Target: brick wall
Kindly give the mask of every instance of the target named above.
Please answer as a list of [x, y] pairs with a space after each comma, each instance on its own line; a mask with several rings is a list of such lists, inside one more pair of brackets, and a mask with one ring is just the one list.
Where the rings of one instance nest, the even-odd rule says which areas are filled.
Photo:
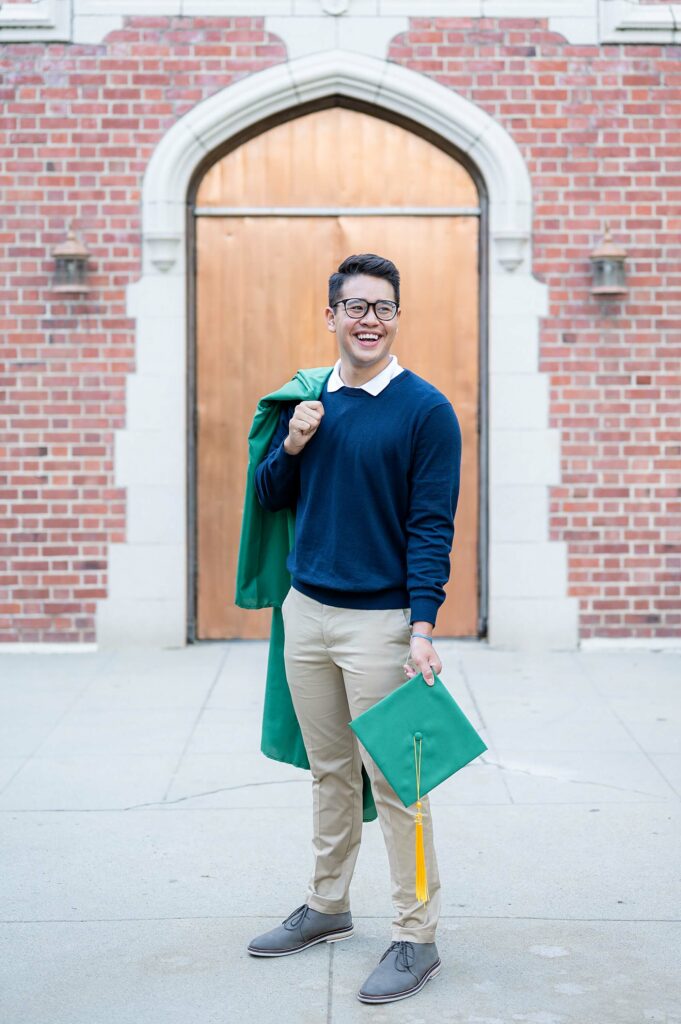
[[[540, 20], [413, 19], [408, 33], [393, 40], [389, 58], [431, 76], [487, 110], [514, 137], [529, 166], [534, 192], [533, 273], [549, 285], [550, 310], [542, 325], [540, 367], [551, 380], [551, 424], [562, 431], [563, 483], [551, 490], [550, 537], [569, 543], [570, 593], [580, 598], [580, 636], [681, 634], [679, 554], [680, 509], [681, 187], [681, 67], [678, 46], [572, 46]], [[281, 42], [266, 35], [260, 18], [132, 18], [98, 45], [22, 44], [0, 46], [2, 121], [6, 140], [0, 156], [0, 285], [3, 346], [0, 511], [5, 526], [0, 549], [0, 641], [93, 641], [95, 603], [107, 593], [107, 544], [124, 540], [125, 493], [113, 483], [113, 431], [125, 424], [125, 375], [134, 369], [134, 323], [125, 316], [125, 287], [140, 276], [140, 189], [145, 166], [164, 131], [191, 106], [244, 75], [287, 58]], [[70, 217], [92, 254], [91, 298], [65, 300], [50, 292], [51, 249], [62, 240]], [[628, 251], [629, 294], [621, 301], [598, 302], [589, 292], [589, 260], [606, 218]]]
[[[550, 375], [550, 425], [561, 430], [562, 484], [551, 488], [550, 539], [568, 542], [570, 593], [580, 601], [580, 637], [681, 635], [681, 49], [673, 46], [572, 46], [538, 20], [469, 20], [417, 19], [391, 46], [389, 58], [433, 77], [484, 109], [512, 135], [527, 162], [533, 189], [533, 273], [549, 287], [549, 315], [541, 321], [540, 369]], [[589, 254], [600, 239], [605, 220], [626, 250], [629, 294], [617, 300], [600, 301], [590, 294]]]
[[[107, 544], [125, 539], [125, 492], [113, 485], [113, 432], [125, 424], [125, 378], [134, 368], [134, 322], [125, 316], [125, 288], [140, 276], [140, 195], [144, 170], [160, 138], [177, 119], [198, 102], [245, 75], [286, 59], [283, 44], [265, 34], [262, 19], [132, 18], [98, 45], [20, 44], [0, 46], [0, 99], [5, 140], [0, 158], [0, 332], [2, 339], [0, 514], [3, 526], [0, 542], [0, 641], [93, 641], [96, 601], [107, 594]], [[49, 292], [53, 262], [49, 253], [64, 237], [68, 217], [92, 254], [89, 298], [65, 299]]]

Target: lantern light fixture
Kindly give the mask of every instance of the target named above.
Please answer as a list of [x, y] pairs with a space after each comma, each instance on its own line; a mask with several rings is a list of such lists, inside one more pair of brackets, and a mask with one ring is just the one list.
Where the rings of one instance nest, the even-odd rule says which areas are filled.
[[85, 282], [87, 262], [90, 258], [90, 253], [77, 238], [71, 225], [66, 239], [63, 243], [53, 250], [52, 255], [55, 260], [55, 272], [53, 286], [53, 291], [62, 293], [81, 294], [89, 293], [90, 289]]
[[600, 243], [590, 256], [592, 271], [592, 283], [591, 293], [595, 295], [614, 295], [626, 293], [627, 289], [625, 281], [625, 261], [627, 253], [613, 241], [608, 223], [606, 223], [604, 236]]

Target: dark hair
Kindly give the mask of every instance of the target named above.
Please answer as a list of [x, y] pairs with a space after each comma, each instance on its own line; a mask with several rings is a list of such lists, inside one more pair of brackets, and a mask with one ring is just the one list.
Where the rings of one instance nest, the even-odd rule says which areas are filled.
[[398, 269], [390, 260], [371, 253], [348, 256], [338, 267], [338, 271], [332, 274], [329, 279], [329, 306], [333, 306], [339, 299], [344, 282], [349, 278], [359, 275], [366, 275], [386, 279], [391, 283], [398, 306], [400, 301], [400, 277]]

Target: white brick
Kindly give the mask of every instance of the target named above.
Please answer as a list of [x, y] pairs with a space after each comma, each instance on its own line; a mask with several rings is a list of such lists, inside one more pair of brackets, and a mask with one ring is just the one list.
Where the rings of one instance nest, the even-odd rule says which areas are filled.
[[182, 545], [186, 538], [186, 496], [184, 487], [160, 486], [147, 486], [138, 484], [128, 489], [127, 508], [127, 539], [130, 544]]
[[565, 544], [559, 542], [531, 543], [510, 543], [490, 543], [490, 591], [497, 597], [519, 598], [538, 597], [558, 597], [565, 595], [567, 579], [567, 549]]
[[491, 488], [489, 500], [489, 526], [491, 543], [518, 542], [546, 542], [548, 533], [548, 488], [542, 485], [503, 485]]
[[96, 620], [97, 639], [99, 647], [146, 646], [166, 646], [178, 647], [186, 645], [186, 606], [184, 601], [152, 600], [110, 600], [99, 603]]
[[520, 650], [576, 649], [578, 641], [578, 601], [572, 598], [558, 598], [526, 599], [493, 597], [490, 602], [488, 636], [489, 646]]
[[549, 410], [549, 382], [546, 374], [516, 373], [501, 374], [493, 372], [490, 376], [490, 430], [515, 429], [540, 429], [547, 427]]
[[527, 273], [509, 272], [496, 270], [489, 275], [490, 292], [493, 297], [494, 310], [499, 314], [511, 316], [519, 314], [526, 316], [532, 313], [538, 316], [546, 316], [548, 312], [548, 286], [543, 282], [539, 281]]
[[[336, 31], [335, 19], [319, 16], [316, 17], [267, 17], [265, 23], [266, 31], [275, 35], [286, 44], [288, 59], [294, 59], [309, 54], [335, 47]], [[317, 6], [316, 14], [320, 14]]]
[[158, 274], [155, 275], [148, 274], [128, 286], [126, 294], [128, 315], [132, 317], [149, 316], [174, 317], [184, 317], [186, 298], [184, 275]]
[[115, 468], [116, 486], [126, 486], [138, 484], [184, 485], [186, 468], [185, 441], [183, 422], [183, 410], [178, 409], [176, 420], [171, 429], [160, 431], [117, 431], [115, 437]]
[[110, 596], [115, 599], [158, 599], [178, 601], [184, 592], [186, 571], [183, 550], [176, 545], [113, 544], [110, 550], [109, 573], [109, 584]]
[[559, 432], [555, 429], [545, 430], [514, 430], [490, 431], [490, 481], [492, 486], [507, 484], [554, 484], [560, 482], [560, 441]]
[[98, 16], [74, 17], [72, 41], [75, 44], [98, 44], [110, 33], [123, 27], [123, 17], [117, 16], [98, 15]]
[[127, 377], [127, 421], [126, 425], [129, 430], [161, 430], [167, 428], [173, 428], [176, 420], [177, 409], [182, 407], [185, 399], [185, 390], [181, 381], [177, 378], [156, 376], [145, 374], [134, 374]]
[[[385, 59], [391, 41], [395, 36], [408, 30], [409, 23], [407, 18], [390, 18], [385, 17], [355, 17], [338, 19], [337, 38], [337, 45], [341, 48], [379, 58]], [[351, 11], [356, 14], [354, 3]]]
[[536, 316], [526, 315], [509, 310], [507, 314], [491, 315], [489, 322], [489, 354], [490, 373], [533, 373], [538, 371], [539, 336], [539, 324]]
[[577, 16], [569, 17], [549, 17], [548, 22], [549, 31], [561, 34], [570, 44], [585, 45], [596, 45], [599, 41], [599, 27], [597, 15], [582, 17]]
[[166, 317], [159, 315], [140, 317], [137, 321], [137, 356], [136, 365], [139, 375], [178, 377], [184, 381], [186, 375], [185, 318]]
[[[346, 0], [346, 14], [334, 20], [347, 20], [348, 16], [365, 15], [377, 15], [379, 12], [379, 0]], [[319, 14], [324, 8], [328, 0], [293, 0], [293, 11], [296, 16], [301, 15], [308, 15]]]

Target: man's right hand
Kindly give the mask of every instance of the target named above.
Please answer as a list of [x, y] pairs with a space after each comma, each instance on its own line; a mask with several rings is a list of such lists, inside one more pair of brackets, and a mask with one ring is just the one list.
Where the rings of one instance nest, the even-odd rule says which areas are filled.
[[321, 401], [302, 401], [296, 407], [289, 423], [289, 433], [284, 442], [284, 450], [291, 455], [298, 455], [316, 432], [324, 414], [324, 409]]

